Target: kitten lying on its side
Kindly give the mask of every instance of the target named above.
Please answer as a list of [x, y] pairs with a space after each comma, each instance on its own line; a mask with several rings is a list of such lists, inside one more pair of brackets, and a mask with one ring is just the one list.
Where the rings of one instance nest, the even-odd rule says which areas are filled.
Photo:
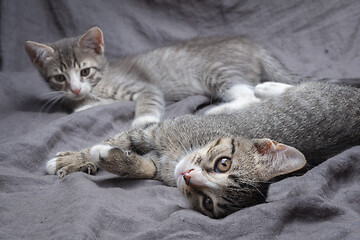
[[[213, 99], [217, 99], [227, 103], [210, 110], [209, 114], [231, 111], [260, 101], [255, 95], [253, 89], [262, 79], [289, 84], [296, 84], [307, 79], [292, 73], [267, 51], [251, 42], [240, 38], [215, 37], [191, 40], [177, 45], [161, 48], [136, 56], [126, 57], [117, 61], [108, 63], [104, 55], [104, 43], [102, 31], [97, 27], [92, 27], [82, 37], [64, 39], [48, 44], [42, 44], [30, 41], [25, 42], [25, 49], [32, 62], [52, 89], [59, 92], [57, 100], [64, 99], [67, 106], [77, 111], [97, 105], [109, 103], [117, 100], [136, 101], [136, 109], [133, 127], [159, 122], [163, 113], [165, 100], [172, 101], [178, 101], [192, 95], [205, 95]], [[289, 87], [284, 85], [283, 90]]]
[[61, 178], [76, 171], [95, 173], [98, 167], [126, 178], [147, 178], [161, 180], [171, 186], [177, 186], [180, 191], [189, 201], [192, 208], [214, 218], [223, 217], [242, 208], [263, 202], [269, 182], [274, 177], [292, 172], [302, 168], [307, 160], [309, 164], [315, 165], [351, 146], [360, 144], [360, 89], [332, 84], [310, 82], [292, 88], [278, 97], [269, 99], [263, 102], [227, 115], [197, 116], [190, 115], [167, 120], [163, 122], [133, 129], [111, 138], [96, 146], [76, 152], [63, 152], [47, 162], [47, 170], [49, 174], [58, 174]]

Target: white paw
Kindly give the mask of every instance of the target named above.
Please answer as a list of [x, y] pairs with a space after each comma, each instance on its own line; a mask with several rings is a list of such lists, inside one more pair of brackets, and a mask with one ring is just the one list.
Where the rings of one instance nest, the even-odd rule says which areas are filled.
[[107, 158], [109, 150], [110, 150], [115, 147], [113, 147], [109, 145], [95, 145], [95, 146], [91, 148], [90, 153], [91, 159], [96, 165], [99, 161], [99, 158]]
[[57, 158], [52, 158], [54, 159], [51, 159], [47, 162], [46, 167], [47, 172], [48, 174], [52, 174], [52, 175], [56, 174], [57, 170], [56, 169], [56, 164]]
[[143, 116], [135, 118], [133, 122], [132, 123], [132, 127], [134, 128], [147, 125], [147, 124], [158, 123], [160, 120], [160, 118], [155, 116], [149, 115], [145, 115], [147, 116]]
[[94, 106], [91, 105], [86, 105], [79, 107], [74, 110], [74, 112], [79, 112], [90, 108]]
[[285, 84], [286, 83], [270, 82], [264, 82], [266, 83], [259, 84], [255, 86], [254, 93], [256, 97], [263, 99], [272, 98], [270, 97], [278, 96], [285, 92], [288, 89], [293, 87], [293, 85]]
[[207, 115], [216, 115], [229, 113], [230, 110], [225, 106], [221, 105], [219, 106], [217, 106], [212, 108], [205, 113]]

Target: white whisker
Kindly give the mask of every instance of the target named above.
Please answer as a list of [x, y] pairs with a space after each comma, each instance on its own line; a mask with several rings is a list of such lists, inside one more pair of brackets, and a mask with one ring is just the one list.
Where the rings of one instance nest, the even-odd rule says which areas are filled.
[[41, 106], [40, 112], [43, 112], [43, 110], [46, 112], [60, 100], [63, 99], [63, 94], [62, 94], [59, 92], [53, 92], [52, 95], [42, 107]]

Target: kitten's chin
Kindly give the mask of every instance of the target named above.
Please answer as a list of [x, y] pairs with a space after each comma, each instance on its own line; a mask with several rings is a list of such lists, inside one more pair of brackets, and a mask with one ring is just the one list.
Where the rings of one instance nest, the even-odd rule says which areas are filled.
[[72, 101], [81, 101], [85, 99], [88, 95], [88, 93], [83, 93], [76, 95], [72, 93], [67, 93], [63, 95], [68, 99]]

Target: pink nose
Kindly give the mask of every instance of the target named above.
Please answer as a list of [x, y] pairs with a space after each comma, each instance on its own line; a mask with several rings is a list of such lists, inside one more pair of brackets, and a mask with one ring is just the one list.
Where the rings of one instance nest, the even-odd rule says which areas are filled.
[[190, 169], [190, 170], [184, 173], [182, 173], [183, 177], [185, 181], [186, 185], [190, 185], [190, 178], [191, 180], [190, 172], [194, 170], [195, 169]]
[[76, 95], [78, 96], [81, 90], [82, 89], [72, 89], [71, 91]]

